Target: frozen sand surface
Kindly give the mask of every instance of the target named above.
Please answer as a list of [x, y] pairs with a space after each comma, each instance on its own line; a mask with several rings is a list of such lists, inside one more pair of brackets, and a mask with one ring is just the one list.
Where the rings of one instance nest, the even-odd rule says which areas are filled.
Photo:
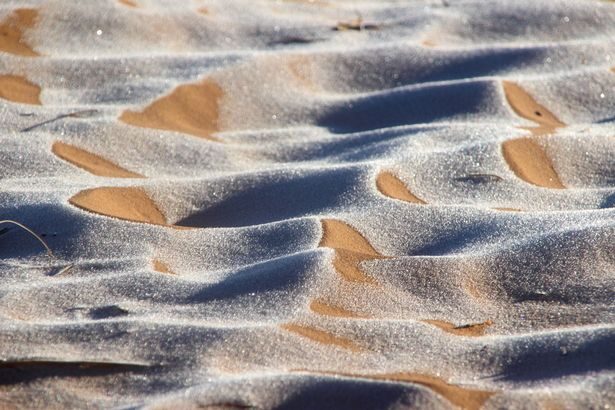
[[58, 257], [51, 260], [31, 236], [14, 227], [0, 225], [0, 404], [5, 407], [288, 408], [581, 408], [606, 406], [615, 402], [615, 274], [615, 3], [599, 1], [497, 2], [461, 1], [199, 1], [129, 0], [82, 3], [51, 1], [5, 1], [0, 8], [0, 219], [20, 220], [43, 236]]

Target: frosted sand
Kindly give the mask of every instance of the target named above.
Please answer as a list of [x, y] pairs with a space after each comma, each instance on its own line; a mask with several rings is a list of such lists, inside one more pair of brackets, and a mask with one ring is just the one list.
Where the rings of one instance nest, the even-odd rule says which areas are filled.
[[118, 0], [87, 2], [5, 0], [0, 7], [0, 218], [20, 221], [42, 236], [56, 256], [49, 256], [39, 242], [16, 226], [0, 224], [0, 407], [5, 408], [405, 408], [604, 408], [615, 405], [615, 5], [606, 1], [224, 1]]

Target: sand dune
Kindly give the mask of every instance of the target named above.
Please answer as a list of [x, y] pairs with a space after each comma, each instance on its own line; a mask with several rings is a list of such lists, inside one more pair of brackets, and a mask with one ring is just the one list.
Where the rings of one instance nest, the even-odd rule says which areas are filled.
[[546, 188], [563, 189], [565, 188], [554, 169], [550, 160], [546, 155], [543, 148], [534, 139], [527, 137], [505, 141], [502, 145], [502, 151], [505, 159], [517, 176], [522, 179], [532, 184]]
[[40, 96], [41, 90], [39, 86], [31, 82], [23, 76], [9, 75], [0, 75], [0, 98], [19, 103], [37, 105], [41, 105]]
[[143, 178], [142, 175], [129, 171], [105, 159], [98, 155], [89, 152], [72, 145], [57, 141], [52, 146], [52, 152], [62, 159], [95, 175], [107, 177], [126, 178]]
[[219, 102], [223, 94], [222, 89], [214, 82], [210, 80], [205, 80], [199, 83], [178, 86], [169, 94], [158, 99], [139, 112], [127, 110], [122, 113], [120, 120], [128, 124], [140, 127], [150, 128], [180, 132], [215, 141], [218, 139], [213, 135], [218, 130]]
[[505, 1], [381, 1], [115, 0], [88, 3], [52, 0], [5, 1], [0, 8], [0, 211], [2, 219], [22, 222], [31, 233], [11, 223], [0, 223], [0, 408], [136, 408], [381, 409], [398, 408], [536, 409], [556, 405], [570, 410], [613, 407], [615, 326], [613, 238], [615, 234], [615, 74], [615, 3], [597, 0]]
[[20, 8], [15, 10], [0, 23], [0, 50], [12, 54], [29, 57], [35, 57], [39, 55], [31, 46], [27, 44], [24, 38], [25, 31], [35, 26], [38, 16], [38, 10], [29, 8]]
[[73, 205], [88, 211], [116, 218], [137, 222], [142, 222], [161, 225], [166, 225], [167, 222], [165, 217], [144, 190], [140, 188], [124, 187], [101, 187], [82, 191], [70, 198], [69, 202]]

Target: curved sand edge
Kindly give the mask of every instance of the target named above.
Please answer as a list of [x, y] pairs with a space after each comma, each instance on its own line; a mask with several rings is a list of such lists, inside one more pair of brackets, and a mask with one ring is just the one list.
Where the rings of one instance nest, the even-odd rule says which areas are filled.
[[505, 160], [513, 171], [518, 177], [531, 184], [546, 188], [561, 189], [565, 188], [554, 169], [551, 161], [547, 156], [541, 146], [531, 138], [527, 137], [522, 137], [516, 139], [505, 141], [502, 145], [502, 153]]
[[551, 112], [545, 107], [541, 105], [528, 93], [518, 85], [509, 81], [503, 81], [502, 83], [507, 102], [516, 114], [524, 118], [539, 124], [539, 127], [533, 128], [529, 128], [534, 135], [539, 135], [552, 133], [556, 129], [567, 125], [562, 122]]
[[40, 55], [30, 45], [26, 43], [23, 37], [26, 30], [34, 27], [38, 18], [38, 10], [30, 8], [20, 8], [15, 10], [0, 23], [0, 50], [11, 54], [28, 57], [36, 57]]
[[143, 175], [129, 171], [102, 157], [69, 144], [57, 141], [52, 144], [52, 152], [60, 158], [68, 162], [97, 176], [121, 178], [144, 178]]
[[335, 255], [333, 263], [335, 269], [344, 279], [353, 282], [376, 284], [376, 281], [362, 272], [359, 267], [360, 263], [367, 260], [380, 259], [385, 257], [374, 249], [368, 241], [357, 231], [346, 223], [337, 220], [329, 219], [322, 219], [322, 225], [323, 235], [319, 244], [320, 247], [327, 247], [335, 250]]
[[428, 388], [448, 401], [455, 406], [463, 409], [476, 410], [480, 409], [490, 397], [498, 392], [476, 389], [472, 389], [449, 383], [440, 378], [425, 374], [404, 372], [377, 374], [367, 374], [345, 373], [302, 370], [295, 370], [298, 372], [304, 372], [316, 374], [330, 375], [354, 378], [360, 378], [374, 380], [397, 382], [416, 384]]
[[376, 178], [376, 185], [378, 190], [385, 196], [411, 203], [420, 204], [426, 204], [426, 202], [414, 195], [402, 181], [389, 171], [381, 171]]
[[490, 327], [494, 323], [490, 320], [481, 323], [477, 323], [459, 326], [457, 326], [449, 322], [438, 320], [422, 320], [422, 322], [435, 326], [446, 332], [456, 335], [461, 336], [478, 337], [484, 335], [488, 327]]
[[69, 199], [69, 203], [87, 211], [124, 220], [136, 222], [143, 222], [158, 225], [167, 225], [167, 221], [165, 217], [153, 201], [142, 188], [128, 187], [101, 187], [91, 189], [83, 190]]
[[10, 75], [0, 75], [0, 98], [17, 103], [36, 105], [42, 105], [40, 99], [41, 88], [23, 76], [14, 75]]
[[198, 83], [181, 85], [175, 88], [170, 94], [160, 97], [147, 106], [140, 112], [128, 110], [124, 111], [119, 118], [124, 123], [140, 127], [173, 131], [192, 135], [214, 141], [220, 141], [212, 135], [219, 130], [218, 124], [219, 116], [219, 102], [223, 95], [223, 92], [219, 85], [211, 80], [206, 79]]

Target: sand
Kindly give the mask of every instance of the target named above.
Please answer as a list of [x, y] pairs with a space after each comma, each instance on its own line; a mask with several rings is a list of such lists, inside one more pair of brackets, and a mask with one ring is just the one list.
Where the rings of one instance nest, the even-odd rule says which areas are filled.
[[546, 155], [540, 144], [533, 139], [529, 138], [519, 138], [507, 141], [502, 144], [502, 150], [504, 158], [515, 173], [520, 178], [532, 184], [547, 188], [561, 189], [565, 188], [554, 169], [550, 160]]
[[12, 10], [12, 13], [0, 22], [0, 50], [4, 52], [27, 57], [36, 57], [40, 55], [26, 42], [25, 36], [25, 32], [35, 26], [37, 21], [38, 13], [37, 9], [25, 8]]
[[69, 203], [88, 211], [112, 217], [130, 221], [164, 225], [168, 224], [166, 219], [157, 206], [143, 189], [130, 187], [101, 187], [82, 191], [69, 199]]
[[214, 82], [205, 80], [200, 83], [178, 86], [168, 95], [160, 98], [150, 104], [141, 111], [124, 111], [120, 117], [121, 121], [134, 126], [175, 131], [215, 141], [218, 139], [213, 135], [218, 130], [219, 102], [223, 94], [222, 89]]
[[56, 141], [52, 146], [52, 152], [60, 158], [95, 175], [106, 177], [125, 178], [143, 178], [142, 175], [129, 171], [97, 155], [72, 145]]
[[39, 86], [31, 82], [23, 76], [9, 75], [0, 75], [0, 98], [10, 101], [24, 104], [41, 105], [40, 96], [41, 90]]
[[0, 226], [0, 408], [68, 408], [449, 409], [606, 408], [614, 404], [615, 289], [615, 3], [597, 0], [507, 1], [379, 1], [115, 0], [88, 4], [56, 0], [31, 0], [0, 5], [0, 219], [21, 222], [50, 247], [51, 253], [30, 233], [9, 222]]

